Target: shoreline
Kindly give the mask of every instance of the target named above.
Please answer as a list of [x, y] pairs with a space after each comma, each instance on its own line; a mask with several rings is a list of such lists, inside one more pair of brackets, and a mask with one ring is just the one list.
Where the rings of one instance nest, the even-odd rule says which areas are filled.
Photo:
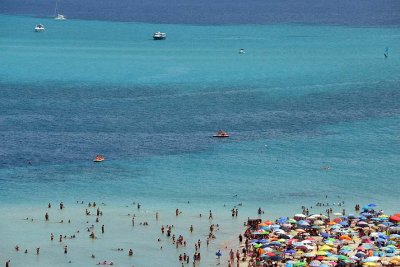
[[[168, 212], [164, 210], [156, 211], [145, 210], [145, 205], [138, 208], [138, 203], [116, 207], [111, 205], [99, 204], [89, 207], [87, 202], [65, 203], [66, 207], [61, 210], [58, 204], [46, 209], [45, 204], [40, 207], [36, 206], [25, 212], [30, 216], [23, 218], [20, 209], [14, 210], [14, 214], [9, 215], [4, 218], [2, 224], [8, 226], [1, 231], [5, 241], [0, 246], [6, 256], [0, 259], [9, 258], [12, 263], [24, 263], [23, 250], [28, 248], [28, 254], [34, 254], [34, 246], [40, 247], [40, 255], [35, 255], [39, 266], [51, 266], [47, 263], [47, 257], [61, 264], [66, 264], [70, 261], [78, 266], [86, 266], [96, 260], [102, 260], [113, 261], [116, 265], [139, 266], [150, 264], [153, 259], [147, 257], [155, 253], [159, 257], [156, 262], [167, 262], [172, 266], [180, 266], [179, 255], [185, 253], [189, 255], [189, 264], [193, 266], [193, 259], [196, 252], [201, 253], [201, 259], [196, 261], [194, 265], [216, 265], [227, 266], [231, 248], [234, 252], [243, 249], [243, 243], [239, 244], [238, 236], [243, 234], [245, 216], [241, 215], [241, 206], [234, 208], [232, 214], [221, 214], [221, 209], [216, 213], [212, 213], [213, 218], [209, 218], [209, 212], [196, 215], [195, 209], [185, 209]], [[62, 245], [68, 246], [68, 252], [63, 259]], [[249, 266], [249, 257], [246, 261], [240, 262], [239, 266]], [[166, 236], [167, 227], [172, 225], [170, 237]], [[192, 244], [197, 244], [199, 239], [202, 247], [197, 250]], [[218, 260], [215, 254], [219, 249], [223, 255]], [[134, 250], [132, 257], [125, 255], [130, 249]], [[265, 214], [255, 215], [260, 220], [265, 218]], [[60, 234], [64, 237], [62, 242], [56, 241]], [[13, 247], [19, 245], [20, 252], [13, 251]], [[49, 222], [43, 217], [46, 212], [49, 216]], [[22, 236], [18, 229], [23, 229], [26, 234]], [[165, 233], [161, 234], [160, 229], [164, 225]], [[193, 234], [190, 231], [190, 225], [194, 226]], [[49, 241], [52, 232], [55, 240]], [[101, 229], [104, 224], [105, 233], [101, 233]], [[135, 225], [131, 226], [134, 214]], [[93, 260], [89, 255], [96, 255]], [[105, 255], [100, 259], [97, 255]], [[237, 209], [239, 216], [234, 213]], [[223, 207], [228, 212], [229, 208]], [[88, 237], [93, 233], [93, 238]], [[97, 214], [97, 208], [101, 213]], [[7, 212], [13, 211], [9, 208]], [[214, 229], [210, 230], [211, 225]]]

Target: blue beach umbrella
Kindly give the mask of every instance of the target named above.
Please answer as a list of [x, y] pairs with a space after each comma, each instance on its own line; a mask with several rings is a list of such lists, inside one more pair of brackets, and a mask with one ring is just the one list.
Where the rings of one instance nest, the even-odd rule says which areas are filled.
[[281, 224], [285, 223], [289, 220], [285, 217], [282, 217], [278, 219], [277, 222]]
[[310, 225], [307, 221], [303, 220], [301, 220], [297, 222], [298, 225], [303, 226], [309, 226]]
[[280, 242], [274, 241], [272, 242], [271, 242], [268, 244], [266, 245], [271, 246], [282, 246], [282, 244]]
[[271, 260], [274, 261], [281, 261], [283, 258], [280, 256], [272, 256], [268, 258]]
[[216, 253], [216, 256], [221, 257], [222, 255], [222, 254], [219, 249]]
[[327, 233], [321, 233], [321, 236], [324, 238], [328, 238], [331, 236]]

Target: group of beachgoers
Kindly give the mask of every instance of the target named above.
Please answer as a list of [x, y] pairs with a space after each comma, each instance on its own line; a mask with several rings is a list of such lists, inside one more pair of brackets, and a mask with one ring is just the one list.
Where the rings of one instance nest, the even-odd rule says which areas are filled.
[[[354, 208], [356, 214], [346, 214], [343, 201], [336, 203], [317, 202], [314, 206], [302, 206], [300, 214], [295, 214], [292, 218], [286, 217], [281, 217], [273, 221], [267, 220], [262, 222], [261, 218], [266, 213], [260, 207], [257, 212], [258, 218], [249, 220], [245, 223], [246, 231], [238, 236], [239, 245], [231, 247], [221, 246], [224, 251], [227, 262], [226, 266], [231, 267], [279, 266], [296, 267], [308, 266], [312, 267], [357, 266], [369, 267], [378, 266], [400, 266], [400, 213], [391, 216], [384, 214], [383, 210], [377, 210], [375, 204], [369, 204], [362, 207], [357, 204]], [[211, 209], [208, 214], [209, 224], [208, 235], [197, 233], [194, 225], [188, 225], [187, 232], [177, 232], [173, 224], [161, 225], [161, 236], [156, 240], [161, 251], [166, 244], [183, 252], [177, 257], [177, 261], [180, 266], [199, 266], [202, 258], [201, 247], [204, 240], [207, 248], [216, 238], [216, 234], [219, 230], [219, 224], [215, 223]], [[87, 206], [82, 200], [76, 203], [84, 205], [87, 226], [84, 229], [89, 233], [88, 238], [97, 239], [96, 230], [105, 235], [105, 225], [100, 223], [103, 215], [102, 208], [94, 202], [89, 202]], [[58, 240], [63, 246], [63, 253], [68, 254], [67, 239], [75, 239], [82, 229], [78, 229], [72, 234], [60, 234]], [[45, 223], [51, 221], [50, 211], [52, 207], [50, 202], [44, 215]], [[215, 253], [217, 265], [221, 265], [222, 252], [219, 250]], [[113, 260], [98, 261], [97, 265], [114, 265]], [[189, 234], [192, 241], [195, 234], [200, 234], [193, 244], [189, 244], [189, 239], [184, 237]], [[232, 218], [238, 217], [238, 210], [236, 206], [231, 209]], [[128, 218], [132, 218], [132, 227], [135, 226], [136, 214], [128, 214]], [[176, 217], [183, 216], [183, 212], [176, 208], [175, 213]], [[50, 232], [50, 242], [57, 242], [54, 234]], [[130, 247], [126, 256], [134, 256], [134, 250]], [[133, 202], [133, 206], [140, 212], [141, 204]], [[62, 201], [59, 205], [60, 211], [66, 208]], [[6, 267], [11, 267], [11, 260], [6, 260]], [[95, 223], [91, 224], [91, 215], [96, 217]], [[146, 220], [138, 224], [145, 226], [149, 225]], [[324, 209], [325, 213], [315, 213], [311, 212]], [[158, 221], [159, 215], [156, 211], [154, 220]], [[40, 254], [40, 247], [36, 247], [36, 255]], [[17, 244], [14, 249], [19, 252], [21, 248]], [[27, 222], [35, 219], [27, 217]], [[91, 254], [91, 258], [96, 259], [95, 254]], [[119, 252], [125, 249], [118, 247]], [[64, 223], [63, 219], [56, 223]], [[21, 251], [28, 253], [27, 249]], [[99, 205], [104, 207], [105, 203]]]
[[[259, 219], [248, 219], [247, 228], [243, 236], [239, 235], [239, 244], [243, 254], [236, 253], [237, 262], [242, 261], [242, 266], [254, 267], [259, 266], [273, 266], [300, 267], [304, 266], [317, 267], [340, 267], [351, 266], [360, 267], [389, 266], [400, 266], [400, 214], [388, 215], [381, 210], [376, 209], [376, 205], [371, 203], [361, 207], [358, 203], [354, 208], [356, 214], [349, 214], [343, 209], [339, 212], [333, 212], [333, 204], [317, 202], [316, 207], [331, 207], [326, 209], [325, 214], [320, 213], [310, 214], [311, 207], [301, 206], [302, 213], [296, 214], [291, 218], [287, 217], [281, 217], [273, 221], [269, 220], [263, 221]], [[233, 266], [234, 255], [232, 251], [227, 266]], [[335, 203], [336, 208], [344, 206], [344, 202]]]
[[[219, 230], [219, 224], [213, 222], [213, 212], [209, 210], [208, 218], [209, 226], [208, 235], [204, 236], [205, 232], [200, 233], [196, 232], [195, 228], [192, 224], [188, 226], [187, 232], [180, 233], [176, 233], [175, 229], [173, 224], [161, 225], [161, 236], [157, 240], [161, 251], [166, 244], [178, 249], [182, 249], [182, 253], [177, 258], [179, 265], [184, 266], [191, 265], [193, 266], [200, 265], [202, 257], [201, 248], [204, 241], [207, 248], [212, 241], [216, 239], [216, 234]], [[50, 237], [50, 242], [56, 242], [63, 245], [63, 253], [68, 255], [68, 249], [67, 240], [77, 238], [81, 233], [86, 231], [88, 234], [88, 238], [95, 240], [98, 238], [96, 232], [100, 232], [103, 236], [105, 233], [105, 225], [100, 223], [103, 215], [103, 208], [106, 204], [97, 205], [96, 202], [91, 202], [85, 203], [82, 201], [77, 201], [76, 204], [84, 206], [83, 207], [86, 225], [84, 229], [76, 229], [74, 233], [62, 234], [49, 233]], [[50, 213], [54, 208], [52, 204], [48, 202], [47, 209], [44, 213], [44, 223], [62, 223], [67, 222], [71, 225], [71, 219], [54, 220]], [[96, 263], [98, 265], [112, 265], [117, 264], [113, 261], [109, 260], [103, 260]], [[132, 227], [135, 227], [135, 221], [136, 215], [128, 212], [128, 217], [131, 218]], [[198, 235], [197, 241], [190, 245], [188, 239], [183, 236], [190, 235], [190, 240], [193, 240], [194, 235]], [[132, 204], [140, 213], [141, 204], [134, 202]], [[183, 216], [182, 210], [176, 209], [175, 212], [176, 217]], [[59, 205], [59, 211], [67, 209], [65, 205], [62, 201]], [[238, 217], [238, 208], [232, 210], [232, 217]], [[26, 220], [30, 222], [34, 222], [43, 221], [36, 219], [27, 217]], [[134, 252], [131, 247], [128, 251], [128, 256], [134, 256]], [[149, 226], [148, 221], [143, 221], [138, 225]], [[159, 213], [155, 211], [155, 220], [158, 221], [159, 217]], [[15, 249], [18, 253], [20, 250], [20, 246], [16, 244]], [[7, 260], [6, 266], [11, 267], [11, 260]], [[89, 256], [93, 259], [97, 258], [94, 253]], [[40, 252], [39, 247], [35, 249], [38, 256]], [[117, 251], [124, 251], [123, 248], [118, 247]], [[199, 214], [199, 219], [202, 219], [202, 214]], [[25, 249], [25, 253], [28, 253], [28, 249]], [[93, 221], [95, 216], [95, 224]]]
[[[103, 216], [103, 211], [97, 206], [96, 202], [89, 202], [85, 211], [86, 216], [96, 215], [96, 223], [100, 223], [100, 217]], [[61, 243], [68, 239], [75, 239], [80, 232], [79, 228], [73, 235], [61, 234], [59, 235], [58, 242]], [[90, 226], [86, 227], [86, 231], [90, 233], [89, 238], [93, 239], [97, 239], [95, 232], [95, 225], [91, 224]], [[44, 216], [45, 222], [51, 221], [50, 217], [49, 212], [52, 207], [52, 203], [48, 203], [47, 207], [49, 211], [46, 211]], [[114, 265], [113, 261], [104, 260], [97, 263], [97, 265]], [[65, 209], [65, 204], [61, 201], [58, 208], [61, 210]], [[55, 237], [54, 233], [50, 233], [50, 241], [54, 243]], [[68, 246], [64, 244], [63, 249], [64, 254], [68, 254]], [[27, 217], [25, 220], [31, 222], [38, 221], [37, 219]], [[100, 228], [103, 235], [105, 232], [105, 226], [103, 223]], [[11, 260], [6, 260], [6, 267], [11, 267]], [[130, 248], [128, 252], [128, 256], [133, 256], [133, 250]], [[36, 255], [40, 255], [40, 247], [36, 247]], [[20, 246], [16, 244], [15, 251], [18, 252], [20, 251]], [[95, 212], [88, 210], [88, 208], [96, 208]], [[76, 204], [84, 204], [84, 201], [77, 201]], [[92, 253], [90, 257], [94, 259], [96, 256]], [[23, 253], [28, 254], [28, 249], [25, 249]], [[57, 223], [64, 223], [64, 220], [61, 220]], [[118, 248], [118, 251], [123, 251], [123, 248]], [[72, 223], [70, 219], [68, 219], [68, 223]], [[86, 223], [89, 224], [89, 220], [86, 220]], [[101, 204], [105, 207], [105, 202]], [[138, 204], [138, 209], [140, 209], [140, 204]], [[158, 212], [156, 216], [158, 219]], [[68, 262], [71, 263], [71, 261]]]

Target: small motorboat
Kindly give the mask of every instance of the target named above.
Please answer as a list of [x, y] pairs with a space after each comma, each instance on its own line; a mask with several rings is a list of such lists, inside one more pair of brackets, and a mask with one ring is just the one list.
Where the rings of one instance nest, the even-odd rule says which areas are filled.
[[37, 24], [34, 29], [36, 33], [37, 32], [41, 32], [45, 31], [45, 28], [43, 24]]
[[242, 48], [239, 50], [239, 54], [244, 54], [245, 52], [246, 51]]
[[157, 32], [153, 34], [153, 39], [156, 40], [165, 40], [167, 36], [166, 33], [158, 32]]
[[213, 137], [221, 138], [225, 138], [229, 137], [229, 134], [226, 132], [222, 130], [220, 130], [215, 134], [214, 133]]
[[105, 160], [104, 156], [100, 155], [97, 155], [93, 161], [96, 162], [101, 162]]

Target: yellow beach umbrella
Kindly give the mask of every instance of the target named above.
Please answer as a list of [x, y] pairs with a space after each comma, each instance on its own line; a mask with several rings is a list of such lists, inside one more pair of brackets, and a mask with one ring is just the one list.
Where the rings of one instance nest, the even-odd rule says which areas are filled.
[[323, 251], [332, 250], [332, 247], [328, 245], [324, 245], [318, 250]]
[[317, 252], [317, 255], [320, 256], [324, 256], [328, 254], [329, 253], [325, 251], [321, 251], [321, 250]]
[[377, 266], [377, 263], [373, 262], [366, 262], [362, 264], [364, 265], [362, 266], [372, 266], [370, 267], [374, 266]]

